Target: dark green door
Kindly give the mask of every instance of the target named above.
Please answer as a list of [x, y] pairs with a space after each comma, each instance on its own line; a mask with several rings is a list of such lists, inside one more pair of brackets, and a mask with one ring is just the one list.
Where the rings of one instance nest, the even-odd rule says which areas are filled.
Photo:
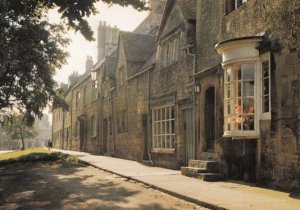
[[195, 141], [193, 133], [193, 109], [191, 108], [187, 109], [184, 109], [182, 112], [182, 117], [183, 121], [182, 125], [183, 135], [183, 143], [184, 147], [183, 151], [184, 163], [186, 165], [188, 165], [188, 161], [191, 159], [195, 159]]

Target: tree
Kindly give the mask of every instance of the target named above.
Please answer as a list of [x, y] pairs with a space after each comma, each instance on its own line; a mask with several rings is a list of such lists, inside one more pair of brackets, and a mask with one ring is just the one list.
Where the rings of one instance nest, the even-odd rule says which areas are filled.
[[22, 148], [20, 149], [24, 150], [25, 149], [25, 145], [24, 140], [27, 138], [33, 138], [38, 135], [38, 133], [35, 127], [31, 125], [28, 125], [27, 121], [24, 115], [14, 113], [10, 118], [6, 118], [6, 120], [2, 123], [2, 127], [4, 128], [6, 133], [10, 136], [11, 136], [11, 139], [21, 139], [22, 144]]
[[[21, 112], [25, 112], [25, 117], [32, 125], [35, 115], [42, 117], [42, 111], [47, 105], [49, 101], [53, 101], [53, 108], [60, 107], [67, 110], [67, 105], [62, 99], [61, 95], [57, 89], [57, 85], [53, 78], [55, 71], [60, 68], [66, 63], [66, 59], [68, 55], [63, 48], [69, 44], [69, 40], [65, 36], [66, 29], [72, 29], [76, 31], [80, 31], [87, 40], [93, 40], [93, 34], [86, 18], [97, 13], [95, 5], [99, 0], [0, 0], [0, 104], [0, 115], [4, 110], [11, 109], [17, 109]], [[109, 4], [118, 4], [122, 6], [132, 5], [135, 9], [140, 10], [146, 9], [145, 1], [141, 0], [101, 0]], [[61, 14], [62, 24], [56, 25], [48, 22], [46, 15], [50, 9], [58, 8], [59, 13]]]

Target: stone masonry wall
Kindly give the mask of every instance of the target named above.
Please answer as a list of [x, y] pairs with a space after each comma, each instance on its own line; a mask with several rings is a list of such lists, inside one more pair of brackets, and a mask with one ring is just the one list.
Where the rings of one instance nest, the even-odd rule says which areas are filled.
[[[201, 71], [208, 67], [212, 67], [221, 62], [221, 59], [214, 50], [213, 46], [218, 42], [228, 39], [249, 36], [264, 35], [263, 43], [260, 50], [265, 52], [269, 51], [272, 53], [271, 66], [271, 121], [265, 120], [260, 122], [260, 138], [257, 145], [260, 150], [260, 155], [259, 181], [263, 183], [286, 188], [300, 187], [300, 159], [300, 147], [299, 118], [300, 114], [299, 110], [300, 74], [300, 10], [300, 0], [294, 0], [289, 1], [281, 0], [276, 1], [266, 0], [250, 0], [229, 14], [225, 15], [224, 1], [213, 0], [208, 3], [203, 0], [198, 1], [197, 31], [198, 47], [198, 71]], [[204, 52], [208, 52], [206, 56]]]

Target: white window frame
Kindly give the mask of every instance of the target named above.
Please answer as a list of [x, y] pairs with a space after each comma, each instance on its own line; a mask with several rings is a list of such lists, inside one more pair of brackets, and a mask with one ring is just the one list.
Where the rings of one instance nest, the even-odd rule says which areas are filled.
[[[271, 56], [270, 52], [266, 52], [268, 53], [265, 53], [260, 56], [261, 58], [260, 64], [261, 66], [261, 73], [260, 71], [261, 77], [260, 81], [261, 85], [261, 92], [260, 96], [261, 100], [262, 112], [260, 118], [262, 120], [270, 120], [271, 118], [271, 78]], [[267, 61], [268, 63], [268, 69], [269, 91], [268, 95], [269, 97], [269, 110], [268, 112], [264, 112], [263, 98], [267, 95], [264, 94], [264, 85], [263, 83], [265, 79], [268, 79], [265, 77], [263, 77], [263, 63]]]
[[152, 109], [152, 151], [155, 152], [174, 152], [175, 148], [175, 106], [176, 105], [172, 104], [171, 105], [167, 105], [156, 107]]
[[179, 53], [180, 37], [180, 33], [178, 32], [176, 32], [162, 42], [162, 64], [165, 68], [166, 67], [178, 61], [179, 59]]
[[[231, 68], [236, 68], [236, 66], [241, 66], [241, 67], [246, 64], [253, 64], [254, 70], [253, 68], [254, 74], [254, 92], [253, 96], [249, 97], [249, 99], [253, 98], [254, 102], [253, 106], [254, 110], [254, 113], [248, 114], [247, 115], [246, 110], [241, 109], [239, 113], [234, 109], [231, 107], [230, 117], [227, 113], [228, 108], [227, 103], [228, 99], [235, 100], [235, 99], [239, 100], [239, 98], [236, 98], [230, 95], [229, 99], [228, 97], [227, 99], [227, 92], [226, 85], [229, 83], [226, 83], [226, 78], [225, 79], [224, 84], [224, 137], [229, 137], [236, 138], [234, 137], [253, 138], [257, 138], [259, 131], [259, 122], [258, 118], [259, 108], [257, 105], [259, 100], [257, 91], [259, 88], [258, 80], [257, 78], [259, 74], [259, 64], [258, 59], [254, 59], [256, 60], [242, 60], [234, 62], [229, 64], [225, 67], [224, 76], [224, 77], [226, 77], [226, 73], [226, 69]], [[244, 130], [242, 125], [247, 118], [251, 117], [252, 115], [254, 119], [254, 125], [253, 130]], [[241, 128], [239, 129], [228, 130], [227, 127], [228, 126], [226, 118], [230, 118], [231, 120], [235, 120], [236, 122], [240, 124]], [[245, 97], [241, 94], [240, 100], [247, 99], [247, 97]], [[241, 87], [241, 91], [243, 91], [242, 85]], [[241, 86], [243, 82], [241, 79]], [[230, 104], [233, 105], [239, 105], [237, 104]], [[232, 88], [230, 92], [233, 92]], [[239, 119], [239, 122], [236, 121]]]

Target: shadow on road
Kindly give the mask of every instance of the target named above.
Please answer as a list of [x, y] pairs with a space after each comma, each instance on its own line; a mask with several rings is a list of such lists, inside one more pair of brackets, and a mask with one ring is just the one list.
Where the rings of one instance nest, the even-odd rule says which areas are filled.
[[[125, 187], [121, 184], [121, 179], [116, 181], [108, 179], [113, 175], [107, 173], [106, 177], [93, 174], [96, 170], [84, 165], [78, 165], [61, 162], [52, 163], [46, 162], [44, 163], [16, 164], [3, 167], [0, 167], [0, 209], [122, 209], [126, 209], [129, 205], [129, 199], [142, 192], [138, 190]], [[147, 204], [141, 203], [129, 209], [163, 209], [155, 200]]]

